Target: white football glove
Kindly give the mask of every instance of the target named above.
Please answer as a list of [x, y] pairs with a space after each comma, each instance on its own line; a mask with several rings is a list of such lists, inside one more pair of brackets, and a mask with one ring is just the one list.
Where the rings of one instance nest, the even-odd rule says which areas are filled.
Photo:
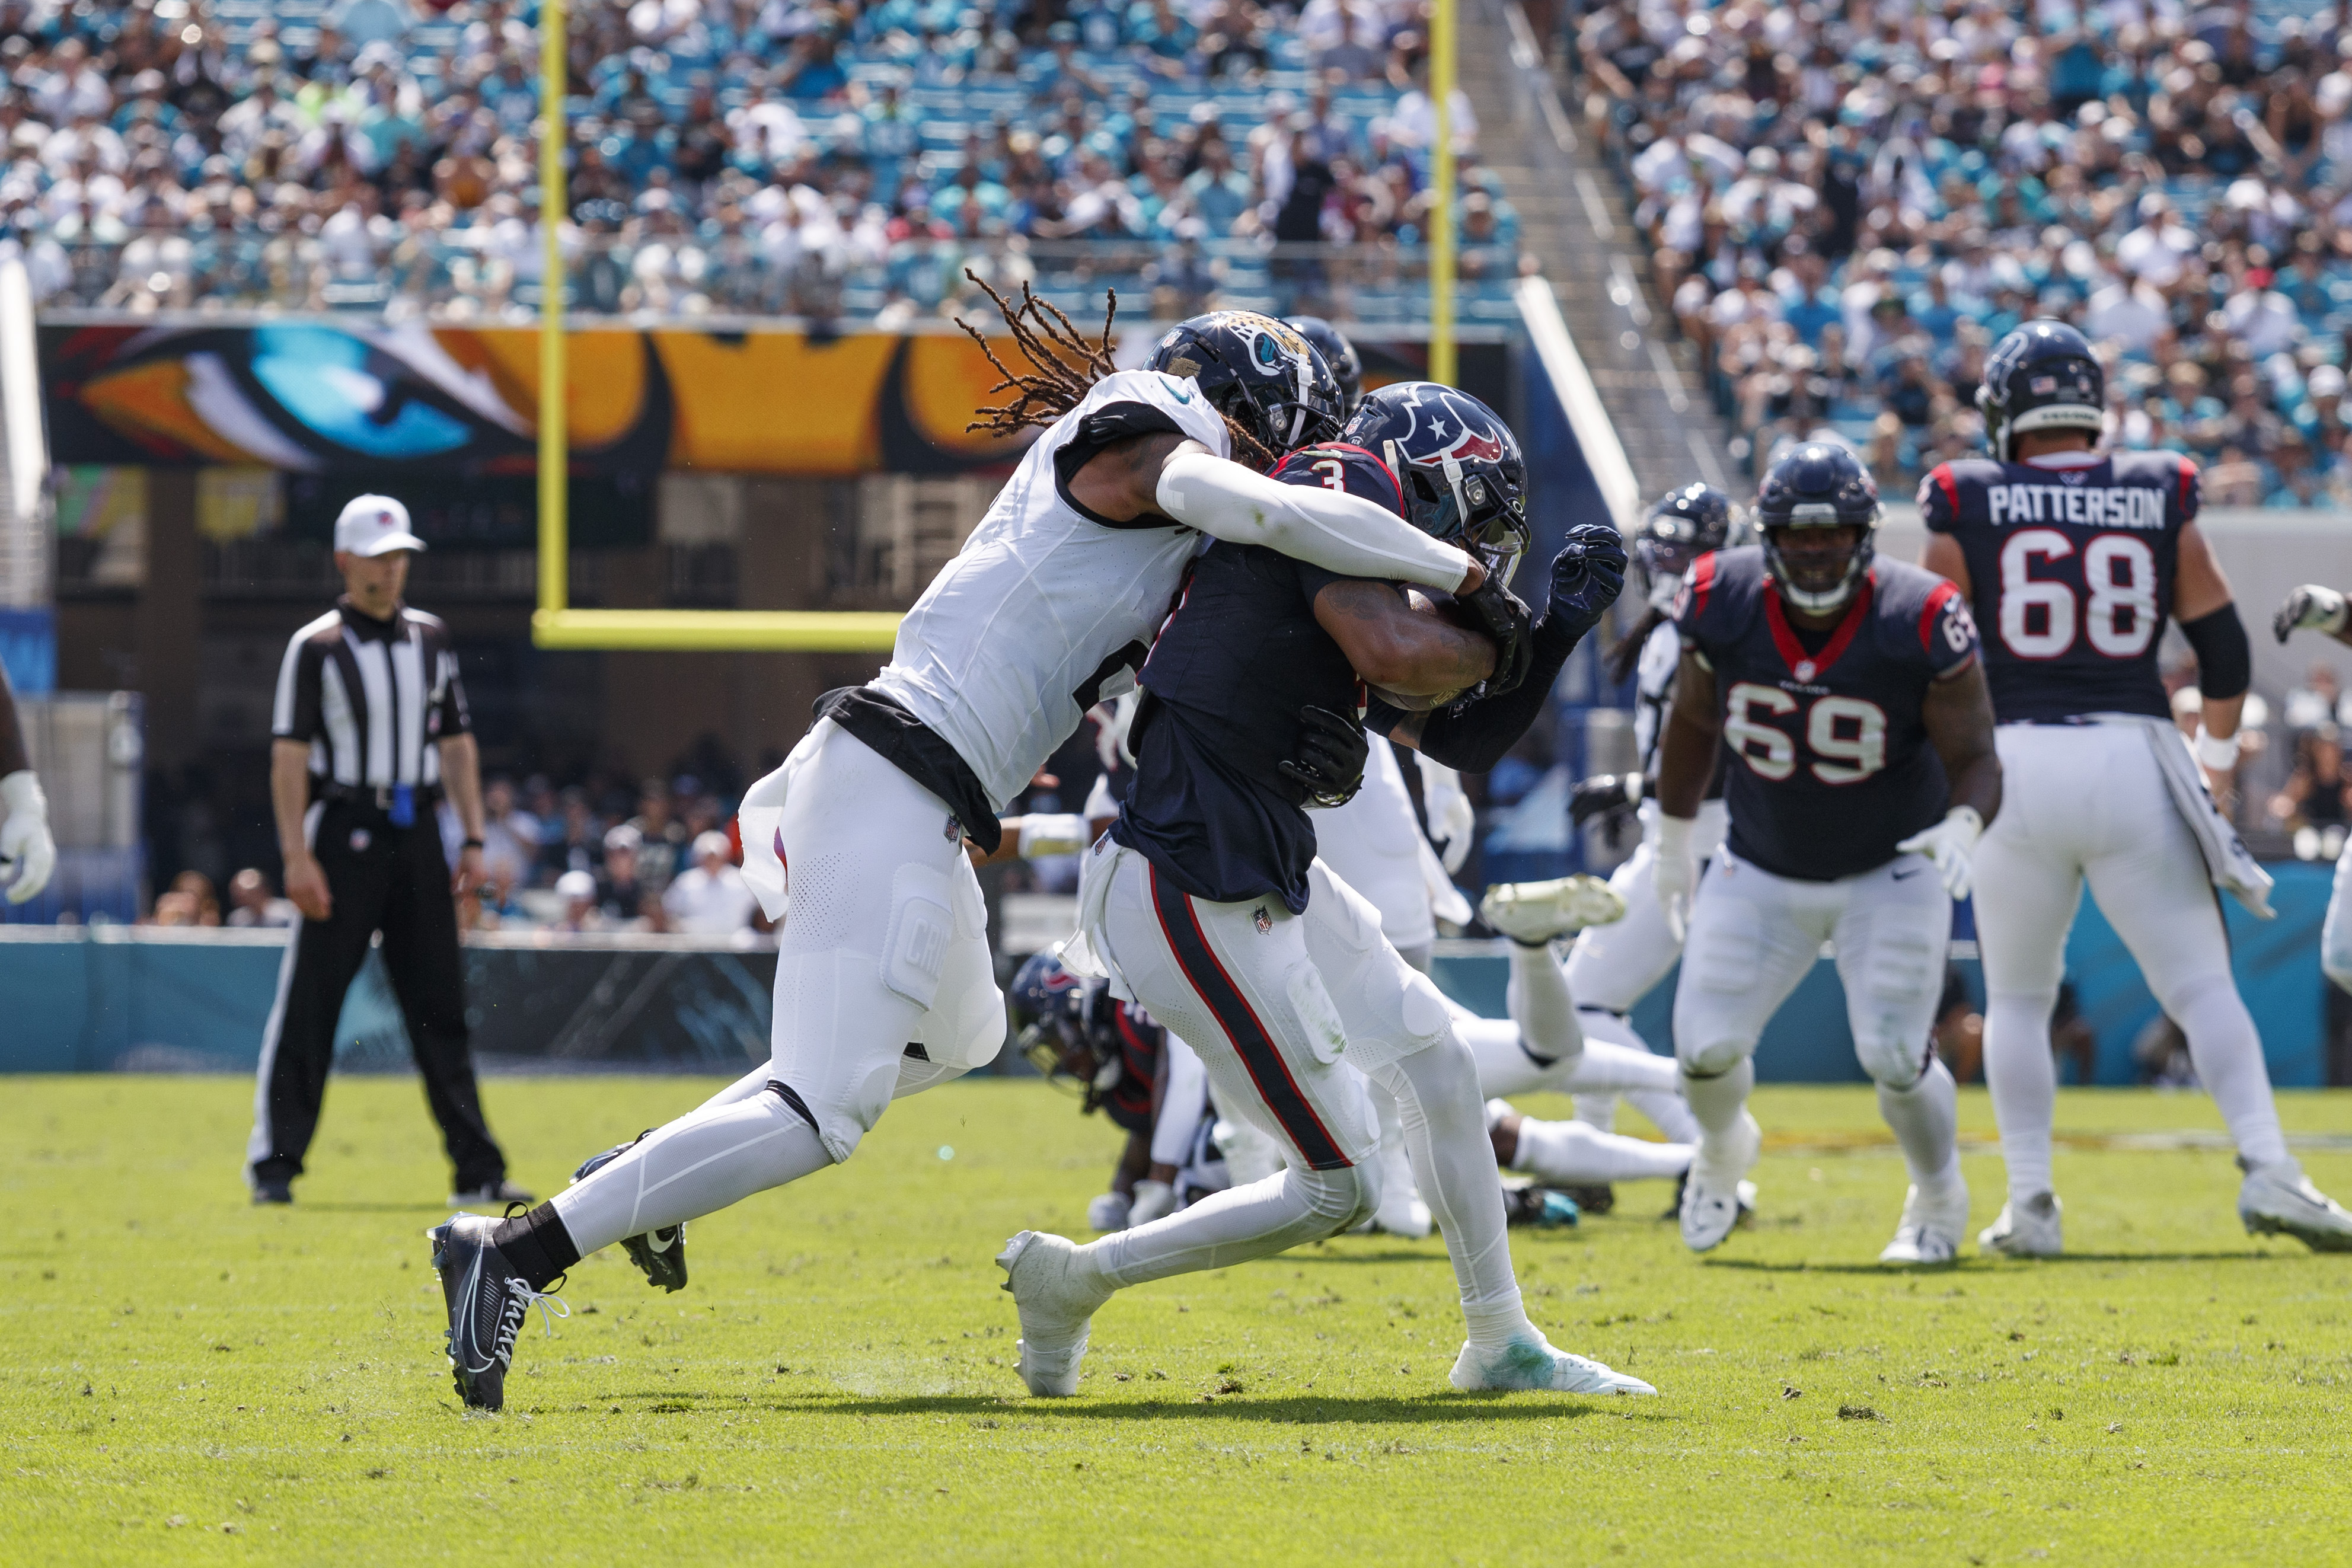
[[37, 778], [30, 770], [21, 770], [0, 779], [0, 811], [5, 811], [0, 821], [0, 871], [13, 864], [16, 875], [6, 885], [6, 895], [10, 903], [22, 904], [38, 894], [51, 879], [57, 851], [47, 821], [46, 798]]
[[2305, 584], [2293, 589], [2273, 617], [2273, 628], [2276, 640], [2284, 644], [2294, 630], [2317, 630], [2331, 635], [2340, 634], [2347, 623], [2347, 601], [2343, 593], [2320, 584]]
[[1460, 776], [1454, 769], [1416, 752], [1430, 832], [1442, 847], [1441, 861], [1449, 875], [1459, 871], [1475, 843], [1475, 810], [1460, 786]]
[[1699, 872], [1691, 847], [1695, 821], [1661, 814], [1658, 820], [1658, 836], [1653, 870], [1654, 884], [1672, 937], [1679, 945], [1686, 937], [1688, 915]]
[[1097, 1233], [1111, 1233], [1128, 1229], [1131, 1213], [1131, 1201], [1129, 1195], [1113, 1191], [1101, 1194], [1090, 1200], [1088, 1207], [1088, 1224], [1090, 1228]]
[[1974, 808], [1964, 805], [1953, 807], [1939, 822], [1897, 844], [1897, 852], [1927, 855], [1934, 863], [1948, 893], [1955, 900], [1967, 897], [1972, 884], [1972, 854], [1984, 829], [1982, 819]]
[[1172, 1185], [1146, 1177], [1136, 1181], [1129, 1214], [1129, 1226], [1144, 1225], [1173, 1212], [1176, 1207], [1176, 1195]]

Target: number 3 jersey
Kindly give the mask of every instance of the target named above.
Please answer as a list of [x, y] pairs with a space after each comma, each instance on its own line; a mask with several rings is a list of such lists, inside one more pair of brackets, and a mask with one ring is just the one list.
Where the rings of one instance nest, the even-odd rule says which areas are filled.
[[1958, 587], [1916, 566], [1877, 560], [1835, 625], [1816, 629], [1794, 622], [1767, 569], [1760, 546], [1705, 555], [1693, 564], [1675, 609], [1682, 643], [1711, 668], [1721, 709], [1731, 852], [1777, 876], [1826, 882], [1870, 871], [1896, 857], [1898, 841], [1936, 822], [1947, 808], [1948, 783], [1923, 722], [1923, 705], [1931, 684], [1978, 656], [1978, 634]]
[[1999, 722], [2053, 722], [2101, 712], [2167, 716], [2169, 711], [2158, 668], [2158, 644], [2173, 598], [2180, 529], [2197, 516], [2200, 497], [2197, 468], [2177, 453], [2157, 452], [2115, 454], [2063, 453], [2017, 464], [1974, 458], [1943, 464], [1923, 479], [1918, 498], [1927, 528], [1954, 537], [1965, 556], [1975, 612], [1983, 625], [1990, 695]]

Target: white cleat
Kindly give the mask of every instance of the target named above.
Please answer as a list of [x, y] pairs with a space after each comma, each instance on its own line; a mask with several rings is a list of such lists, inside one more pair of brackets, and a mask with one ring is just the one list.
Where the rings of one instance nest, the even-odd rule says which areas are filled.
[[2006, 1203], [1994, 1223], [1978, 1234], [1979, 1250], [2018, 1259], [2058, 1257], [2063, 1254], [2063, 1205], [2050, 1192], [2033, 1194], [2021, 1202], [2013, 1198]]
[[2317, 1251], [2352, 1251], [2352, 1214], [2319, 1191], [2302, 1172], [2298, 1163], [2291, 1159], [2247, 1170], [2238, 1201], [2238, 1212], [2248, 1234], [2289, 1234]]
[[1077, 1393], [1080, 1365], [1087, 1345], [1090, 1317], [1110, 1293], [1091, 1281], [1079, 1259], [1077, 1246], [1062, 1236], [1025, 1230], [1013, 1237], [994, 1261], [1008, 1274], [1002, 1289], [1014, 1296], [1021, 1327], [1017, 1369], [1032, 1395], [1042, 1397], [1069, 1396]]
[[1554, 1348], [1539, 1333], [1531, 1340], [1514, 1340], [1500, 1352], [1482, 1355], [1466, 1341], [1449, 1376], [1452, 1386], [1462, 1391], [1539, 1391], [1585, 1395], [1628, 1396], [1655, 1396], [1657, 1391], [1646, 1382], [1612, 1370], [1603, 1364]]
[[1719, 1140], [1703, 1140], [1685, 1183], [1678, 1218], [1683, 1240], [1690, 1250], [1706, 1253], [1720, 1244], [1754, 1207], [1755, 1186], [1736, 1175], [1729, 1180], [1723, 1179], [1724, 1173], [1743, 1173], [1753, 1166], [1760, 1152], [1760, 1130], [1752, 1116], [1743, 1111], [1738, 1125]]
[[1879, 1256], [1880, 1263], [1908, 1266], [1942, 1266], [1956, 1263], [1968, 1218], [1969, 1197], [1965, 1182], [1954, 1181], [1947, 1193], [1924, 1197], [1916, 1183], [1909, 1187], [1896, 1234]]
[[1580, 874], [1549, 880], [1490, 885], [1480, 904], [1480, 914], [1489, 926], [1516, 941], [1532, 946], [1573, 934], [1588, 926], [1611, 924], [1623, 918], [1625, 902], [1604, 880], [1590, 875]]

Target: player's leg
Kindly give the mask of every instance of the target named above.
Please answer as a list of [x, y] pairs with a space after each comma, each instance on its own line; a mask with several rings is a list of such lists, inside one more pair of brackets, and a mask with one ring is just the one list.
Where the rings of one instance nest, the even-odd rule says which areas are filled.
[[2322, 968], [2329, 979], [2341, 988], [2352, 993], [2352, 841], [2347, 841], [2345, 850], [2339, 857], [2323, 926], [2321, 951]]
[[1902, 1149], [1911, 1181], [1895, 1239], [1880, 1256], [1883, 1262], [1944, 1264], [1955, 1260], [1968, 1221], [1968, 1196], [1957, 1150], [1957, 1083], [1932, 1051], [1929, 1031], [1943, 988], [1952, 903], [1927, 861], [1909, 855], [1841, 883], [1846, 903], [1832, 934], [1858, 1060], [1875, 1084], [1879, 1108]]
[[1691, 1144], [1665, 1144], [1601, 1132], [1579, 1121], [1546, 1121], [1522, 1115], [1502, 1100], [1488, 1103], [1489, 1134], [1497, 1164], [1504, 1168], [1535, 1176], [1550, 1185], [1568, 1187], [1605, 1186], [1622, 1180], [1680, 1177], [1687, 1169], [1696, 1146]]
[[1364, 1087], [1378, 1128], [1381, 1200], [1374, 1215], [1358, 1228], [1361, 1232], [1379, 1232], [1413, 1239], [1426, 1238], [1433, 1222], [1432, 1212], [1422, 1197], [1404, 1137], [1402, 1110], [1391, 1090], [1367, 1080]]
[[1338, 1006], [1352, 1061], [1397, 1099], [1413, 1174], [1444, 1238], [1456, 1275], [1468, 1336], [1451, 1378], [1457, 1388], [1516, 1387], [1585, 1393], [1649, 1393], [1649, 1385], [1551, 1346], [1526, 1317], [1509, 1256], [1507, 1218], [1486, 1126], [1475, 1061], [1454, 1029], [1451, 1010], [1427, 977], [1408, 968], [1381, 936], [1376, 913], [1319, 862], [1310, 873], [1310, 900], [1305, 921], [1308, 952]]
[[1834, 915], [1822, 888], [1772, 875], [1726, 852], [1702, 880], [1693, 903], [1673, 1017], [1684, 1096], [1701, 1132], [1680, 1209], [1683, 1239], [1694, 1250], [1707, 1251], [1726, 1239], [1740, 1217], [1740, 1184], [1760, 1153], [1760, 1132], [1746, 1107], [1754, 1082], [1752, 1056], [1764, 1026], [1811, 968]]
[[1376, 1132], [1360, 1082], [1338, 1065], [1346, 1043], [1334, 1009], [1307, 957], [1302, 923], [1276, 902], [1226, 904], [1197, 900], [1173, 886], [1140, 854], [1120, 849], [1088, 939], [1139, 1003], [1192, 1045], [1228, 1115], [1238, 1113], [1276, 1141], [1286, 1162], [1284, 1169], [1164, 1218], [1077, 1246], [1057, 1236], [1024, 1230], [997, 1259], [1021, 1313], [1020, 1372], [1033, 1395], [1074, 1394], [1092, 1315], [1118, 1288], [1262, 1257], [1329, 1236], [1367, 1218], [1377, 1205]]
[[2061, 1213], [2053, 1181], [2053, 1130], [2057, 1079], [2049, 1027], [2063, 977], [2065, 945], [2082, 894], [2082, 814], [2070, 808], [2083, 790], [2080, 778], [2099, 776], [2098, 757], [2082, 747], [2084, 736], [2071, 728], [2011, 725], [1996, 732], [2004, 774], [2004, 801], [1975, 854], [1973, 900], [1986, 994], [1983, 1068], [2001, 1143], [2008, 1193], [2000, 1216], [1978, 1237], [1980, 1248], [2014, 1256], [2050, 1256], [2063, 1249]]
[[335, 896], [328, 921], [301, 920], [289, 937], [272, 1009], [266, 1021], [257, 1077], [254, 1124], [247, 1152], [247, 1179], [256, 1202], [290, 1202], [290, 1181], [302, 1172], [308, 1146], [314, 1135], [333, 1055], [334, 1033], [347, 990], [368, 952], [379, 916], [389, 871], [383, 857], [351, 850], [341, 813], [330, 808], [321, 817], [322, 831], [315, 851], [328, 873]]
[[1607, 885], [1622, 898], [1624, 913], [1617, 921], [1584, 927], [1578, 935], [1566, 959], [1567, 984], [1584, 1005], [1619, 1013], [1630, 1011], [1673, 968], [1681, 950], [1656, 894], [1653, 872], [1654, 852], [1647, 837], [1630, 857], [1614, 870]]
[[2084, 868], [2094, 896], [2136, 960], [2162, 1009], [2183, 1030], [2197, 1075], [2230, 1127], [2245, 1176], [2237, 1207], [2248, 1231], [2289, 1233], [2323, 1250], [2352, 1250], [2352, 1216], [2321, 1194], [2305, 1178], [2284, 1142], [2257, 1029], [2236, 987], [2221, 912], [2200, 852], [2145, 757], [2135, 770], [2118, 768], [2107, 774], [2114, 823], [2108, 841]]

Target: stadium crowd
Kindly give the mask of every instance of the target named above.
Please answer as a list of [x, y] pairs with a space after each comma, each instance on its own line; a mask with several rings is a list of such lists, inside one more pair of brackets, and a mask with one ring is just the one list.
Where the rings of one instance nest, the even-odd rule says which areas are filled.
[[2352, 37], [2330, 9], [2304, 16], [2273, 0], [2190, 9], [2171, 0], [1906, 3], [1706, 5], [1684, 0], [1593, 0], [1569, 20], [1586, 114], [1636, 201], [1659, 294], [1704, 357], [1713, 393], [1761, 456], [1779, 438], [1832, 424], [1861, 450], [1890, 489], [1940, 460], [1981, 449], [1973, 391], [1990, 345], [2025, 318], [2059, 315], [2084, 329], [2107, 356], [2116, 440], [2123, 446], [2182, 448], [2200, 459], [2210, 505], [2340, 506], [2352, 498], [2352, 453], [2344, 405], [2352, 283]]
[[[930, 313], [968, 292], [961, 270], [1073, 292], [1110, 280], [1182, 314], [1213, 295], [1284, 310], [1411, 278], [1427, 216], [1424, 0], [1308, 0], [1302, 12], [1241, 0], [1003, 0], [987, 6], [938, 0], [590, 0], [571, 12], [565, 226], [577, 307], [591, 312]], [[8, 0], [0, 6], [0, 127], [7, 140], [0, 213], [45, 301], [139, 310], [254, 303], [488, 315], [533, 306], [542, 266], [534, 131], [540, 89], [534, 6], [488, 0], [412, 13], [403, 0]], [[1459, 219], [1468, 276], [1505, 281], [1517, 270], [1517, 221], [1499, 187], [1471, 161]], [[1457, 141], [1475, 149], [1475, 114], [1457, 97]], [[1335, 260], [1325, 246], [1370, 247]], [[1407, 286], [1388, 308], [1413, 308]]]

